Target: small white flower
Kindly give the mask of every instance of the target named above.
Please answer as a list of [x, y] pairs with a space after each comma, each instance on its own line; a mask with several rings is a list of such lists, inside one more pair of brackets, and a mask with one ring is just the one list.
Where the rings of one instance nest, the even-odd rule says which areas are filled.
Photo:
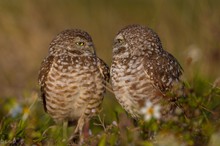
[[144, 119], [145, 121], [149, 121], [152, 117], [156, 119], [160, 119], [161, 116], [160, 111], [161, 108], [160, 105], [153, 105], [151, 101], [148, 100], [145, 104], [145, 105], [144, 107], [140, 109], [141, 114], [144, 115]]
[[193, 44], [189, 46], [187, 52], [186, 53], [186, 57], [188, 61], [189, 59], [190, 63], [195, 63], [200, 61], [202, 57], [202, 53], [201, 48], [200, 49], [197, 45]]
[[114, 121], [111, 123], [115, 126], [119, 126], [118, 125], [116, 121]]

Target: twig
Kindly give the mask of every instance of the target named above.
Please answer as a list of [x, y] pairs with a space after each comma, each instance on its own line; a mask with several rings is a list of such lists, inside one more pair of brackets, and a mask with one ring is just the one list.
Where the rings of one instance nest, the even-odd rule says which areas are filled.
[[106, 128], [104, 122], [104, 115], [102, 120], [99, 114], [98, 116], [97, 116], [100, 122], [101, 123], [94, 123], [94, 125], [103, 127], [104, 131], [106, 131]]

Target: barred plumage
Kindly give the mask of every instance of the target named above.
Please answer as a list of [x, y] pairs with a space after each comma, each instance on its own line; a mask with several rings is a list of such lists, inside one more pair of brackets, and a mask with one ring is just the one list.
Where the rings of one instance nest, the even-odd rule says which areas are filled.
[[49, 54], [42, 63], [41, 69], [39, 73], [39, 84], [41, 88], [41, 95], [43, 100], [45, 111], [53, 118], [55, 122], [60, 123], [67, 121], [78, 121], [75, 133], [81, 132], [85, 121], [89, 120], [91, 117], [99, 113], [105, 90], [105, 84], [109, 79], [109, 69], [105, 62], [103, 61], [95, 55], [94, 45], [90, 36], [87, 32], [77, 29], [70, 29], [62, 32], [55, 37], [51, 43], [49, 49]]
[[179, 77], [180, 77], [182, 73], [182, 69], [177, 60], [170, 54], [163, 49], [159, 38], [157, 34], [150, 28], [138, 25], [129, 25], [119, 31], [114, 40], [113, 51], [113, 59], [111, 69], [111, 77], [113, 90], [116, 97], [119, 102], [122, 106], [132, 117], [136, 119], [140, 118], [140, 108], [144, 106], [146, 100], [149, 100], [155, 104], [159, 102], [166, 101], [164, 94], [168, 91], [170, 91], [174, 83], [179, 81]]

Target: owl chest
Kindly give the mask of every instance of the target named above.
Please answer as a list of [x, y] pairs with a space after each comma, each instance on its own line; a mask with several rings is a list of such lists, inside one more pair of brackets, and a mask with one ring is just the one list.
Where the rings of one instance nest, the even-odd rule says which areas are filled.
[[112, 72], [112, 80], [113, 88], [122, 90], [127, 90], [131, 89], [134, 84], [140, 81], [140, 77], [143, 76], [144, 76], [144, 71], [143, 66], [140, 60], [131, 60], [126, 64], [125, 64], [122, 62], [116, 62], [113, 64], [111, 72]]
[[78, 66], [78, 68], [72, 64], [68, 64], [58, 63], [55, 62], [51, 68], [51, 69], [48, 75], [48, 80], [54, 83], [58, 82], [62, 83], [62, 85], [68, 84], [74, 82], [72, 81], [76, 81], [74, 79], [77, 75], [77, 74], [81, 72], [81, 70]]
[[[93, 93], [95, 89], [94, 82], [95, 78], [91, 77], [92, 76], [92, 72], [96, 72], [95, 67], [90, 65], [86, 63], [81, 62], [77, 64], [73, 64], [71, 61], [70, 63], [58, 61], [53, 63], [48, 73], [46, 82], [45, 83], [46, 101], [48, 105], [47, 108], [48, 112], [58, 112], [59, 110], [60, 109], [65, 108], [61, 111], [67, 113], [64, 115], [68, 115], [70, 119], [73, 119], [80, 116], [83, 112], [86, 107], [87, 103], [87, 101], [91, 95], [87, 93]], [[49, 105], [53, 105], [54, 109], [50, 109]]]
[[59, 60], [57, 60], [57, 61], [53, 63], [47, 77], [46, 83], [47, 89], [49, 89], [53, 91], [59, 92], [59, 94], [63, 94], [64, 95], [68, 93], [69, 94], [73, 94], [83, 86], [85, 86], [90, 83], [92, 79], [91, 76], [92, 73], [91, 73], [94, 69], [94, 67], [89, 66], [89, 65], [82, 62], [80, 63], [67, 62], [63, 62]]

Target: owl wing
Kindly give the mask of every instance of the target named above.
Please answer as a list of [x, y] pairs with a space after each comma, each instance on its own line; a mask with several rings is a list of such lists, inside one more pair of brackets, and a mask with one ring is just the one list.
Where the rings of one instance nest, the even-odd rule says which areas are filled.
[[143, 61], [144, 61], [144, 67], [145, 71], [153, 82], [154, 86], [155, 86], [160, 89], [160, 91], [164, 92], [172, 88], [173, 82], [175, 82], [179, 81], [179, 78], [182, 74], [183, 69], [182, 68], [176, 59], [169, 53], [164, 51], [161, 55], [156, 54], [151, 56], [152, 57], [145, 57]]
[[47, 78], [47, 76], [49, 72], [51, 67], [54, 60], [54, 56], [53, 56], [49, 55], [51, 56], [46, 57], [43, 61], [41, 65], [41, 66], [38, 78], [38, 82], [40, 86], [41, 93], [41, 97], [43, 101], [44, 106], [44, 110], [47, 111], [46, 108], [45, 92], [44, 90], [45, 86], [45, 82]]
[[97, 64], [101, 74], [102, 74], [103, 79], [104, 77], [105, 83], [109, 82], [110, 76], [109, 67], [108, 66], [102, 59], [98, 58], [97, 59]]

